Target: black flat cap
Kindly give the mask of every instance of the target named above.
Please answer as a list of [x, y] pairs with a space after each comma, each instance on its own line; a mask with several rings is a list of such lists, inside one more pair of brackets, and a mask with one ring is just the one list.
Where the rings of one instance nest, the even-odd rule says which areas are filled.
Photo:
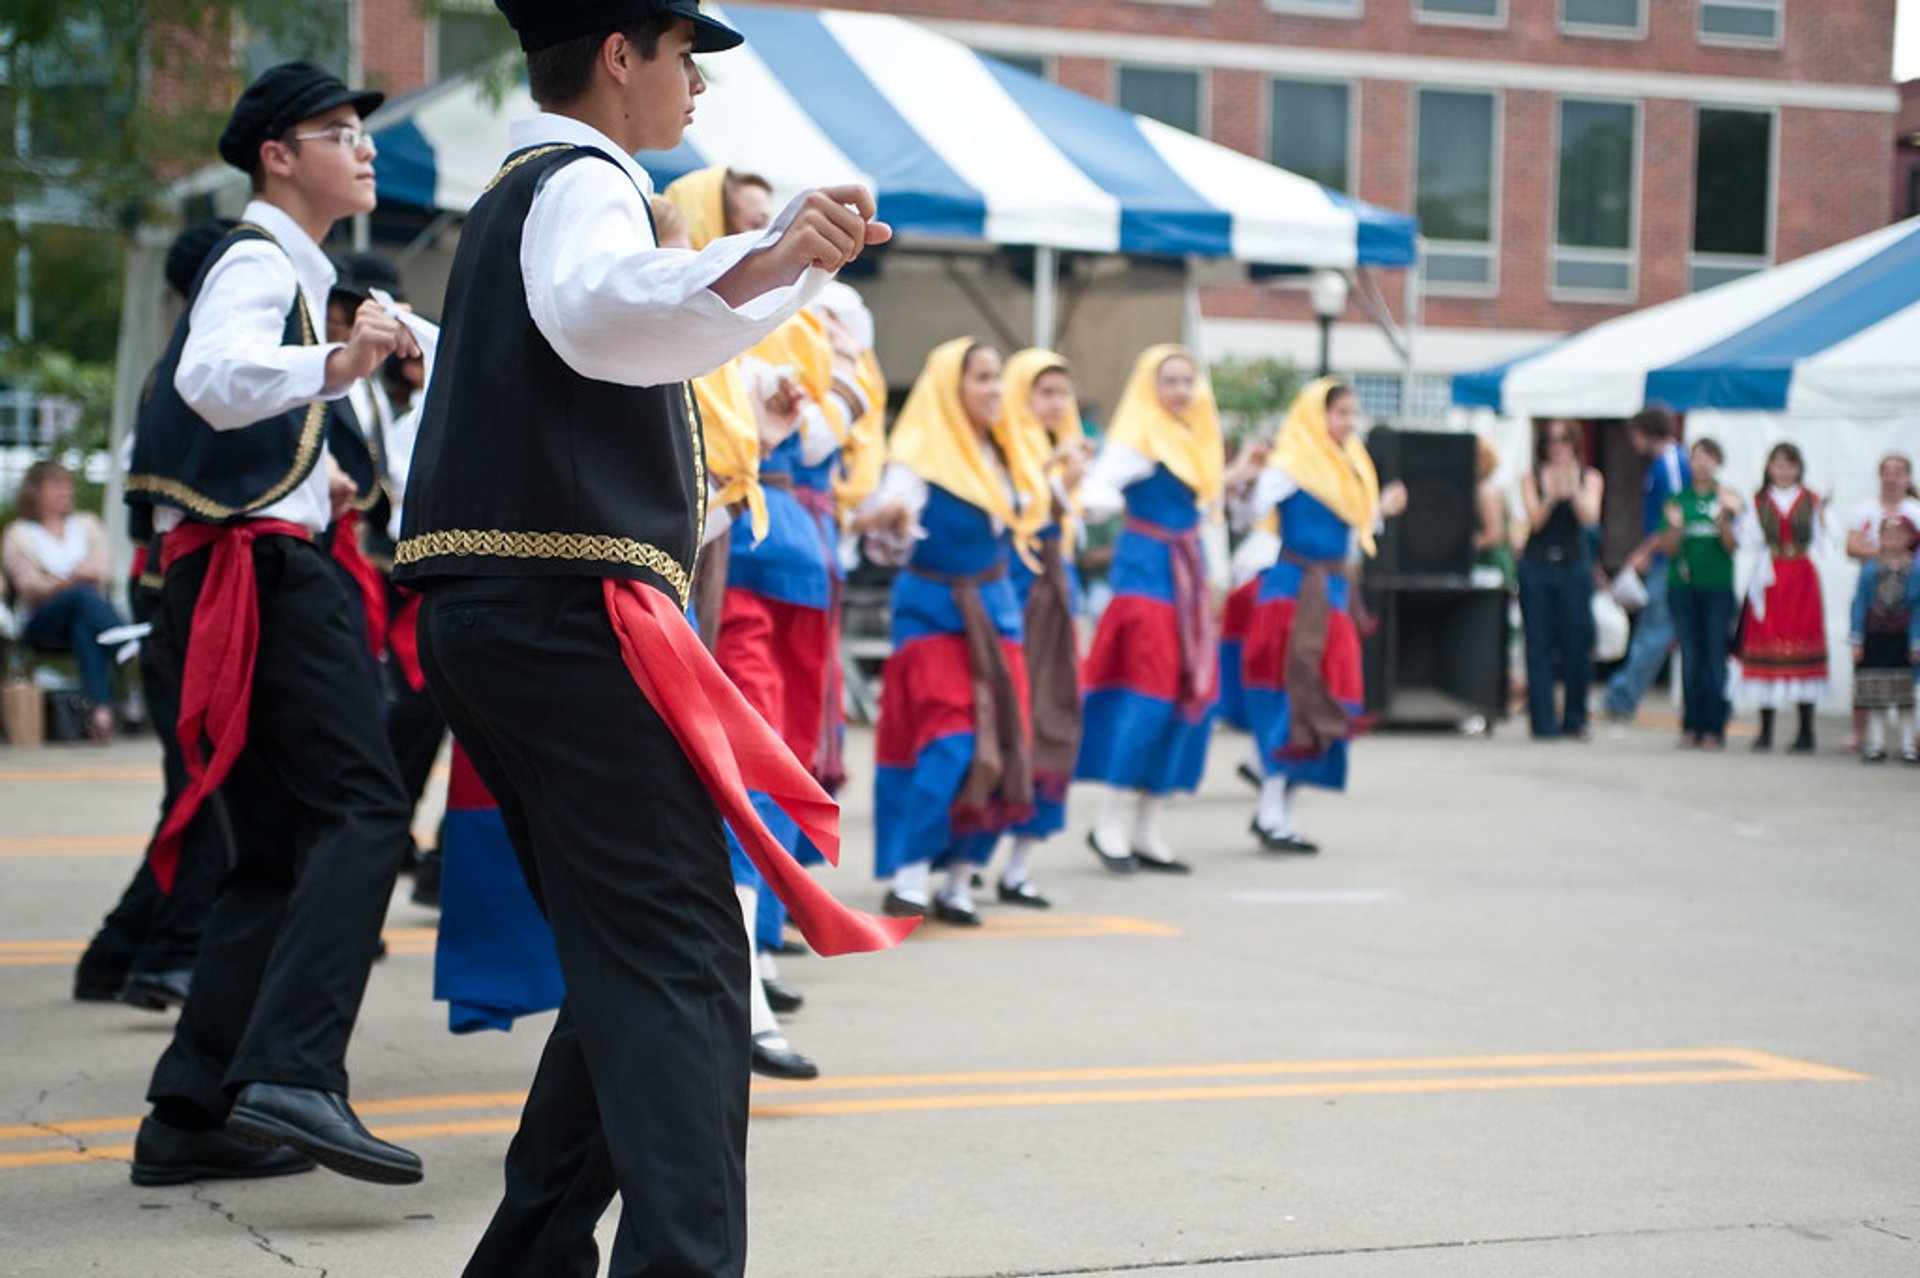
[[739, 32], [700, 12], [698, 0], [496, 0], [496, 4], [515, 30], [523, 50], [531, 52], [580, 37], [610, 34], [651, 16], [672, 16], [689, 20], [694, 26], [694, 53], [711, 53], [733, 48], [745, 41]]
[[197, 221], [183, 229], [170, 246], [165, 259], [164, 274], [169, 285], [184, 298], [190, 290], [211, 250], [236, 224], [235, 220], [223, 218], [210, 218]]
[[331, 73], [310, 62], [298, 61], [273, 66], [254, 80], [241, 95], [217, 146], [223, 160], [246, 172], [256, 163], [261, 143], [279, 137], [290, 126], [343, 105], [353, 105], [364, 120], [385, 100], [383, 93], [351, 89]]
[[359, 299], [370, 298], [372, 289], [377, 288], [387, 293], [397, 301], [405, 301], [401, 273], [388, 258], [370, 252], [348, 251], [335, 255], [337, 277], [334, 292], [347, 294]]

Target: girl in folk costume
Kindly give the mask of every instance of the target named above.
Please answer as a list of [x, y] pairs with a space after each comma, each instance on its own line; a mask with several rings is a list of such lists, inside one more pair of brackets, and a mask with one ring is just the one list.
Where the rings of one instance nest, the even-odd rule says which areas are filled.
[[[1107, 442], [1082, 493], [1089, 517], [1102, 518], [1124, 507], [1128, 518], [1115, 550], [1112, 601], [1101, 618], [1082, 677], [1087, 694], [1077, 777], [1111, 786], [1088, 842], [1103, 864], [1117, 874], [1141, 869], [1189, 873], [1159, 833], [1158, 816], [1165, 794], [1195, 788], [1202, 771], [1217, 693], [1217, 647], [1199, 533], [1201, 519], [1222, 497], [1223, 448], [1211, 386], [1193, 356], [1178, 345], [1159, 345], [1141, 354], [1111, 418]], [[1135, 801], [1131, 828], [1123, 811], [1129, 796]]]
[[1757, 752], [1772, 749], [1776, 712], [1788, 703], [1798, 707], [1798, 731], [1790, 749], [1799, 754], [1815, 750], [1813, 710], [1824, 692], [1828, 670], [1821, 588], [1818, 573], [1807, 552], [1820, 537], [1824, 522], [1823, 502], [1804, 486], [1805, 461], [1795, 445], [1783, 442], [1773, 447], [1766, 464], [1766, 481], [1755, 495], [1743, 537], [1749, 544], [1764, 543], [1765, 552], [1747, 592], [1739, 655], [1745, 694], [1760, 706], [1760, 733], [1753, 746]]
[[1030, 859], [1039, 842], [1065, 828], [1065, 795], [1078, 755], [1081, 721], [1077, 619], [1082, 591], [1072, 556], [1077, 536], [1076, 495], [1093, 451], [1084, 434], [1071, 374], [1063, 358], [1050, 350], [1026, 349], [1010, 357], [1005, 368], [1004, 415], [1009, 431], [1024, 438], [1028, 452], [1045, 456], [1055, 515], [1040, 529], [1037, 565], [1015, 555], [1010, 571], [1023, 611], [1024, 644], [1033, 727], [1035, 815], [1012, 828], [1013, 846], [995, 891], [1001, 902], [1043, 909], [1051, 904], [1030, 881]]
[[[876, 869], [891, 882], [884, 909], [897, 916], [929, 913], [941, 921], [970, 926], [979, 922], [969, 890], [972, 872], [988, 860], [1001, 832], [1033, 814], [1034, 790], [1021, 607], [1007, 569], [1015, 551], [1037, 564], [1038, 532], [1051, 515], [1043, 455], [1002, 419], [1002, 360], [994, 349], [963, 337], [934, 348], [897, 419], [890, 441], [891, 461], [867, 506], [869, 554], [879, 562], [905, 565], [892, 590], [893, 653], [886, 663], [876, 737]], [[945, 868], [946, 882], [930, 900], [930, 873]]]
[[1351, 582], [1344, 572], [1356, 549], [1371, 557], [1378, 520], [1404, 510], [1406, 491], [1398, 483], [1382, 493], [1371, 459], [1357, 436], [1358, 412], [1352, 389], [1325, 377], [1304, 388], [1290, 407], [1265, 469], [1235, 504], [1240, 521], [1251, 524], [1278, 509], [1282, 550], [1279, 560], [1264, 574], [1250, 624], [1245, 657], [1246, 709], [1265, 772], [1253, 832], [1267, 850], [1312, 854], [1318, 847], [1302, 837], [1295, 816], [1295, 791], [1304, 784], [1343, 791], [1347, 775], [1347, 750], [1363, 700], [1360, 640], [1349, 610]]
[[1920, 764], [1920, 742], [1915, 742], [1915, 667], [1920, 664], [1920, 572], [1915, 571], [1914, 547], [1920, 539], [1920, 526], [1902, 512], [1885, 518], [1874, 536], [1878, 552], [1862, 566], [1851, 613], [1851, 641], [1854, 666], [1854, 706], [1866, 716], [1864, 762], [1883, 763], [1887, 757], [1887, 728], [1893, 728], [1894, 746], [1907, 764]]

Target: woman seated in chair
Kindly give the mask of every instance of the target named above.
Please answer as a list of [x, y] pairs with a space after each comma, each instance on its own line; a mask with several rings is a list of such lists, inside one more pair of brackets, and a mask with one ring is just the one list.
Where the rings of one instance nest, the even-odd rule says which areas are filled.
[[39, 461], [28, 469], [17, 496], [17, 517], [0, 540], [0, 558], [21, 622], [20, 640], [30, 647], [73, 652], [77, 660], [84, 688], [91, 705], [90, 736], [102, 744], [111, 739], [115, 717], [111, 653], [97, 640], [100, 634], [126, 623], [104, 596], [111, 566], [101, 521], [91, 513], [74, 511], [75, 485], [73, 474], [55, 461]]

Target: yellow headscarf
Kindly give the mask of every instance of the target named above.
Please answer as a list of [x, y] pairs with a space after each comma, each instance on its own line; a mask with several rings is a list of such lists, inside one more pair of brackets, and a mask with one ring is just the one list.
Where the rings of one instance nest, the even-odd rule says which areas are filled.
[[712, 500], [717, 504], [730, 505], [744, 501], [748, 508], [754, 541], [759, 542], [768, 532], [768, 515], [760, 478], [761, 443], [756, 412], [737, 360], [730, 360], [722, 367], [693, 381], [693, 392], [701, 415], [707, 470], [720, 485]]
[[[1004, 368], [1005, 394], [1003, 416], [1011, 431], [1024, 436], [1043, 459], [1048, 458], [1059, 444], [1083, 438], [1083, 428], [1076, 395], [1069, 397], [1068, 410], [1052, 435], [1031, 409], [1032, 388], [1042, 374], [1056, 370], [1071, 374], [1066, 360], [1056, 352], [1039, 348], [1026, 348], [1009, 357]], [[1069, 510], [1063, 514], [1063, 549], [1071, 551], [1074, 522], [1080, 514], [1075, 492], [1067, 495]]]
[[1333, 378], [1320, 378], [1299, 392], [1289, 409], [1269, 458], [1269, 464], [1287, 472], [1302, 490], [1322, 502], [1356, 532], [1363, 551], [1371, 558], [1376, 549], [1374, 532], [1379, 500], [1379, 480], [1371, 458], [1356, 433], [1342, 445], [1335, 442], [1328, 427], [1327, 402], [1329, 391], [1344, 384]]
[[833, 381], [833, 349], [824, 322], [809, 311], [800, 311], [750, 350], [749, 354], [771, 365], [792, 367], [804, 391], [822, 410], [838, 442], [845, 443], [849, 425], [839, 401], [830, 395]]
[[1024, 509], [1016, 509], [995, 468], [989, 463], [978, 434], [962, 407], [960, 389], [966, 354], [977, 344], [972, 337], [958, 337], [933, 349], [899, 414], [888, 443], [891, 461], [904, 465], [929, 483], [990, 514], [1013, 531], [1015, 548], [1030, 559], [1037, 532], [1050, 516], [1050, 498], [1041, 455], [1009, 427], [1004, 414], [990, 429], [1002, 454], [1014, 492], [1025, 498]]
[[885, 424], [888, 388], [875, 354], [871, 349], [862, 352], [855, 374], [870, 406], [867, 412], [850, 426], [841, 454], [841, 472], [833, 482], [839, 508], [843, 513], [853, 511], [877, 488], [886, 460], [887, 446]]
[[[1163, 466], [1195, 493], [1197, 505], [1205, 507], [1219, 500], [1223, 490], [1224, 450], [1212, 388], [1204, 366], [1185, 348], [1174, 343], [1149, 347], [1137, 360], [1123, 395], [1111, 415], [1107, 439], [1127, 446]], [[1176, 355], [1194, 364], [1196, 376], [1193, 399], [1184, 418], [1175, 416], [1162, 405], [1157, 391], [1157, 376], [1163, 364]]]
[[696, 251], [705, 249], [712, 241], [727, 235], [724, 185], [728, 170], [725, 166], [711, 166], [685, 175], [668, 186], [662, 194], [675, 205], [686, 219], [692, 248]]

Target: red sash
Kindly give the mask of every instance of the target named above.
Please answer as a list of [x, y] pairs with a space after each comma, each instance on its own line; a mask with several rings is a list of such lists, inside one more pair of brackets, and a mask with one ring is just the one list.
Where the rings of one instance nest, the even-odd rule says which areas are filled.
[[385, 584], [377, 568], [366, 557], [360, 545], [358, 535], [360, 520], [359, 512], [347, 509], [334, 523], [331, 541], [331, 555], [352, 580], [362, 600], [370, 649], [377, 660], [387, 647], [388, 620]]
[[770, 832], [750, 803], [749, 787], [772, 798], [831, 865], [839, 862], [839, 807], [720, 668], [685, 618], [660, 591], [630, 580], [609, 580], [603, 583], [609, 619], [634, 682], [667, 724], [749, 856], [815, 951], [825, 956], [882, 950], [902, 941], [920, 920], [878, 918], [842, 905], [806, 872]]
[[[183, 833], [204, 802], [223, 783], [245, 745], [259, 635], [259, 605], [251, 546], [261, 536], [288, 536], [311, 542], [312, 532], [298, 524], [277, 520], [248, 520], [230, 526], [187, 522], [163, 536], [161, 554], [163, 572], [184, 556], [212, 547], [207, 573], [193, 610], [186, 648], [177, 735], [188, 778], [148, 851], [152, 870], [162, 891], [172, 890]], [[214, 746], [211, 761], [202, 757], [202, 737]]]
[[397, 587], [401, 598], [400, 610], [392, 616], [388, 629], [389, 648], [409, 687], [416, 694], [424, 692], [426, 686], [418, 649], [418, 621], [422, 598], [418, 593]]

